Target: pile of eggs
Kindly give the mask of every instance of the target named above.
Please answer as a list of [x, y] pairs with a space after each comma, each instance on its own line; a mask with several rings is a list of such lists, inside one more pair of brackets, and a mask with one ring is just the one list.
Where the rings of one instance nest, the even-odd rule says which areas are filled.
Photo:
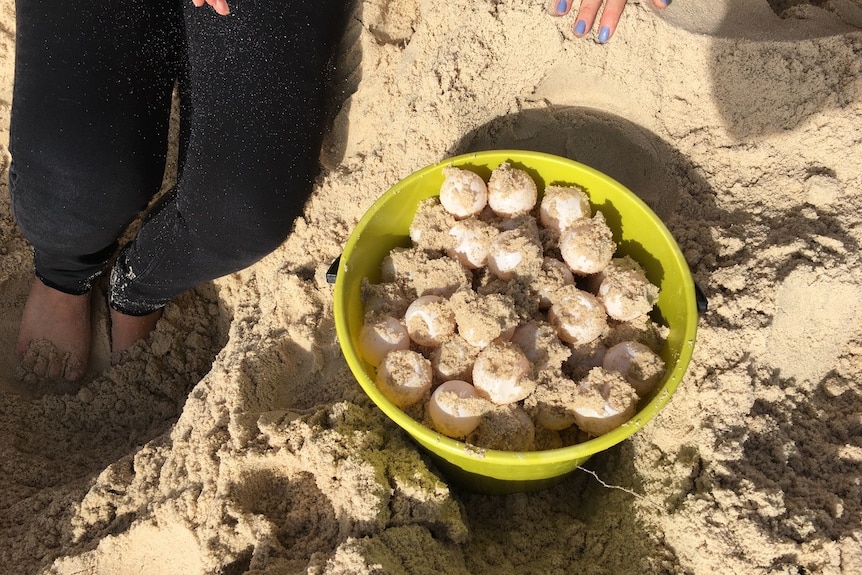
[[[629, 257], [614, 257], [618, 246], [601, 210], [594, 213], [586, 193], [577, 186], [547, 185], [541, 195], [530, 174], [505, 162], [492, 171], [487, 182], [476, 172], [452, 166], [446, 168], [439, 195], [421, 203], [410, 228], [411, 247], [393, 249], [382, 263], [380, 284], [363, 281], [364, 322], [359, 335], [359, 350], [364, 360], [376, 369], [376, 386], [391, 402], [436, 431], [481, 447], [527, 450], [559, 445], [564, 435], [581, 439], [606, 433], [633, 417], [639, 400], [651, 392], [664, 375], [665, 366], [658, 354], [666, 330], [648, 318], [660, 291], [647, 278], [641, 266]], [[487, 429], [502, 422], [510, 428], [504, 445]]]

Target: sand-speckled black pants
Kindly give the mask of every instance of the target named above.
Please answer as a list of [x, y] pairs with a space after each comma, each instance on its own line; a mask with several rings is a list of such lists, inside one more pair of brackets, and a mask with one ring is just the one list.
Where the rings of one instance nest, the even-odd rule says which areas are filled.
[[134, 240], [122, 249], [111, 274], [110, 305], [131, 316], [151, 313], [190, 287], [252, 265], [283, 242], [304, 206], [316, 174], [322, 134], [325, 80], [343, 25], [344, 0], [301, 2], [286, 0], [229, 0], [232, 14], [223, 18], [207, 7], [195, 8], [190, 0], [84, 0], [69, 5], [50, 0], [16, 0], [16, 60], [10, 142], [10, 187], [15, 218], [35, 252], [36, 274], [45, 284], [68, 293], [85, 294], [118, 250], [118, 237], [159, 191], [165, 167], [172, 90], [178, 84], [181, 104], [180, 157], [177, 187], [149, 216]]

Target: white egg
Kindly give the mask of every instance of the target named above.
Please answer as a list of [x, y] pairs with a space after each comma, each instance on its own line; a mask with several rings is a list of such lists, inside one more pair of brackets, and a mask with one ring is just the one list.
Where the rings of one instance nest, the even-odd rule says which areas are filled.
[[456, 335], [432, 350], [430, 358], [435, 380], [440, 382], [452, 379], [458, 379], [470, 381], [472, 377], [472, 369], [478, 350], [469, 344], [460, 335]]
[[571, 354], [571, 349], [560, 340], [554, 327], [545, 321], [533, 319], [519, 325], [515, 331], [510, 341], [522, 351], [531, 363], [534, 371], [549, 369], [559, 369]]
[[592, 211], [589, 203], [589, 199], [585, 192], [578, 188], [558, 186], [547, 186], [540, 203], [539, 216], [541, 223], [547, 228], [562, 233], [578, 220], [592, 217]]
[[590, 434], [596, 436], [604, 434], [620, 426], [635, 415], [637, 408], [638, 397], [636, 393], [620, 374], [606, 371], [601, 368], [595, 368], [589, 372], [586, 378], [579, 383], [576, 401], [572, 411], [578, 427]]
[[475, 218], [469, 218], [455, 222], [448, 234], [453, 238], [454, 244], [447, 252], [449, 256], [460, 261], [466, 268], [477, 269], [487, 265], [488, 253], [492, 239], [497, 235], [497, 230], [489, 224]]
[[575, 274], [584, 275], [594, 274], [600, 272], [609, 264], [617, 247], [613, 237], [613, 233], [608, 226], [601, 212], [597, 212], [595, 216], [591, 219], [580, 220], [572, 224], [561, 236], [559, 245], [560, 251], [564, 261]]
[[540, 324], [536, 321], [529, 321], [518, 326], [515, 330], [510, 341], [518, 347], [532, 364], [538, 363], [545, 356], [546, 352], [542, 348], [538, 346]]
[[480, 395], [499, 405], [513, 403], [521, 400], [528, 396], [535, 388], [535, 383], [527, 378], [531, 368], [531, 364], [525, 355], [518, 347], [511, 344], [504, 344], [492, 343], [478, 354], [472, 371], [473, 383]]
[[607, 328], [607, 316], [603, 306], [596, 297], [574, 286], [564, 286], [555, 293], [556, 300], [548, 310], [548, 320], [557, 330], [559, 338], [568, 343], [579, 345], [587, 344], [601, 336]]
[[401, 408], [406, 408], [423, 400], [430, 390], [432, 382], [432, 370], [430, 361], [417, 352], [406, 350], [395, 350], [388, 353], [379, 364], [377, 373], [376, 382], [378, 388], [384, 396], [397, 406]]
[[650, 312], [658, 300], [659, 288], [651, 283], [641, 271], [634, 269], [616, 269], [610, 273], [606, 273], [597, 291], [597, 295], [604, 305], [609, 316], [620, 321], [630, 321]]
[[432, 393], [428, 403], [428, 415], [435, 429], [442, 434], [455, 438], [462, 438], [468, 435], [477, 428], [481, 420], [481, 410], [477, 409], [478, 405], [479, 395], [474, 387], [465, 381], [457, 380], [451, 380], [443, 383]]
[[492, 172], [487, 185], [488, 193], [488, 204], [496, 215], [507, 217], [512, 217], [528, 213], [535, 207], [538, 196], [537, 188], [535, 183], [526, 171], [511, 167], [510, 163], [505, 162]]
[[507, 280], [517, 277], [531, 277], [536, 275], [541, 268], [542, 260], [542, 247], [538, 240], [518, 229], [501, 232], [493, 239], [488, 250], [487, 265], [489, 270], [500, 279]]
[[450, 166], [443, 169], [444, 181], [440, 189], [440, 202], [446, 211], [459, 219], [466, 218], [478, 214], [487, 205], [488, 197], [488, 191], [485, 181], [475, 172]]
[[458, 333], [469, 345], [480, 349], [485, 347], [496, 340], [508, 340], [519, 322], [518, 316], [512, 298], [499, 293], [479, 294], [471, 289], [463, 289], [458, 291], [451, 297], [450, 302], [455, 313]]
[[621, 373], [639, 396], [643, 397], [652, 391], [657, 383], [661, 380], [665, 372], [665, 362], [648, 347], [641, 343], [633, 341], [625, 341], [612, 346], [606, 351], [602, 363], [604, 369]]
[[370, 365], [377, 366], [388, 352], [397, 349], [405, 350], [410, 348], [410, 339], [407, 330], [399, 320], [389, 315], [364, 324], [360, 330], [358, 341], [359, 352]]
[[575, 422], [579, 428], [593, 436], [598, 436], [607, 433], [620, 426], [631, 418], [634, 414], [634, 408], [622, 412], [617, 410], [608, 403], [604, 403], [601, 407], [582, 407], [574, 410], [573, 415]]
[[437, 346], [451, 337], [455, 332], [456, 324], [454, 314], [448, 305], [448, 301], [443, 297], [435, 295], [426, 295], [418, 298], [411, 303], [406, 310], [404, 318], [408, 334], [413, 341], [422, 346], [433, 347]]

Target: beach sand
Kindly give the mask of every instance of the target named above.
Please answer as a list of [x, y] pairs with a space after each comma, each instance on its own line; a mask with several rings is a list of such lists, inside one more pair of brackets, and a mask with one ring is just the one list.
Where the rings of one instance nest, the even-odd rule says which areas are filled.
[[[769, 3], [765, 0], [677, 0], [660, 14], [646, 1], [630, 2], [616, 35], [606, 46], [571, 35], [572, 18], [552, 18], [536, 0], [376, 0], [357, 3], [342, 49], [336, 81], [341, 103], [323, 152], [323, 171], [296, 230], [281, 248], [248, 270], [200, 287], [170, 303], [153, 337], [113, 361], [107, 350], [105, 304], [94, 309], [94, 368], [79, 386], [44, 386], [21, 381], [11, 352], [32, 272], [31, 252], [12, 218], [6, 187], [14, 40], [14, 2], [0, 0], [0, 510], [0, 569], [8, 575], [27, 574], [480, 574], [862, 574], [862, 261], [862, 4], [856, 0]], [[571, 157], [610, 174], [642, 197], [666, 221], [709, 300], [688, 372], [669, 404], [645, 428], [545, 491], [498, 496], [471, 493], [446, 480], [408, 438], [365, 397], [343, 359], [334, 331], [333, 290], [325, 275], [363, 212], [389, 187], [419, 168], [459, 153], [491, 148], [533, 149]]]

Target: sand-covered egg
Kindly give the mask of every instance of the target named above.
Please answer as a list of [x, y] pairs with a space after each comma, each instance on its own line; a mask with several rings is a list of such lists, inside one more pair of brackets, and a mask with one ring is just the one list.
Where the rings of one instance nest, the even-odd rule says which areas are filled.
[[536, 184], [527, 172], [513, 167], [507, 162], [502, 164], [492, 172], [487, 185], [488, 193], [488, 204], [495, 214], [505, 217], [512, 217], [526, 214], [532, 210], [536, 204], [538, 197], [538, 190]]
[[444, 209], [437, 197], [432, 197], [420, 203], [409, 227], [409, 235], [414, 247], [418, 247], [427, 250], [436, 250], [443, 251], [449, 248], [453, 242], [448, 232], [458, 220]]
[[571, 353], [570, 349], [561, 342], [554, 327], [545, 321], [538, 319], [532, 319], [519, 325], [516, 329], [510, 341], [520, 349], [535, 368], [542, 369], [554, 366], [558, 367], [567, 360]]
[[365, 322], [360, 330], [358, 342], [361, 355], [370, 365], [377, 366], [388, 352], [398, 349], [405, 350], [410, 348], [410, 338], [406, 328], [399, 319], [391, 316], [383, 316]]
[[604, 369], [621, 373], [641, 398], [651, 392], [664, 375], [665, 371], [665, 362], [647, 346], [635, 341], [625, 341], [612, 346], [605, 352], [602, 363]]
[[488, 203], [488, 189], [485, 181], [479, 175], [472, 171], [455, 167], [443, 168], [444, 180], [439, 193], [440, 202], [444, 209], [458, 219], [466, 218], [480, 213]]
[[431, 352], [430, 357], [434, 378], [437, 383], [456, 379], [472, 381], [472, 369], [479, 349], [469, 344], [460, 335], [456, 334], [453, 337], [434, 348]]
[[648, 280], [642, 269], [630, 258], [614, 258], [602, 274], [602, 279], [597, 290], [597, 296], [604, 305], [609, 316], [618, 321], [630, 321], [651, 311], [658, 299], [659, 289]]
[[406, 328], [410, 338], [419, 345], [430, 347], [436, 347], [453, 336], [456, 327], [455, 318], [446, 298], [435, 295], [426, 295], [416, 299], [408, 306], [404, 317]]
[[499, 232], [495, 227], [481, 220], [472, 217], [455, 222], [448, 231], [451, 241], [446, 253], [451, 257], [460, 261], [466, 268], [477, 269], [486, 265], [488, 261], [488, 255], [491, 244], [494, 238]]
[[533, 277], [541, 270], [543, 255], [542, 246], [536, 238], [520, 229], [502, 231], [493, 239], [489, 247], [487, 259], [488, 269], [497, 277], [506, 280], [516, 277]]
[[561, 233], [570, 227], [579, 220], [592, 218], [592, 211], [588, 197], [582, 189], [574, 187], [562, 186], [546, 186], [540, 203], [539, 212], [539, 219], [545, 228]]
[[396, 350], [388, 352], [379, 365], [377, 371], [376, 384], [383, 395], [400, 408], [405, 408], [422, 401], [429, 392], [432, 384], [432, 370], [430, 361], [417, 352], [409, 350]]
[[636, 393], [620, 373], [607, 371], [601, 368], [594, 368], [588, 374], [578, 385], [578, 392], [574, 401], [573, 411], [575, 422], [579, 428], [592, 435], [597, 436], [606, 433], [628, 421], [636, 412], [638, 397]]
[[617, 247], [613, 237], [613, 232], [608, 226], [602, 213], [598, 211], [592, 218], [579, 220], [566, 229], [560, 237], [559, 246], [560, 252], [564, 261], [575, 274], [586, 275], [599, 273], [609, 264]]
[[560, 339], [570, 344], [581, 345], [589, 343], [601, 336], [607, 328], [607, 315], [601, 302], [593, 295], [574, 286], [564, 286], [555, 293], [556, 299], [548, 311], [549, 322], [556, 328]]
[[575, 281], [574, 276], [568, 266], [559, 259], [551, 257], [544, 257], [542, 261], [539, 273], [533, 278], [532, 285], [538, 296], [539, 307], [546, 310], [552, 303], [553, 297], [557, 290], [566, 285], [574, 285]]
[[519, 318], [514, 303], [510, 297], [496, 293], [481, 295], [470, 289], [461, 289], [451, 296], [449, 301], [455, 315], [458, 333], [467, 343], [477, 348], [482, 349], [494, 341], [507, 340], [511, 337], [519, 322]]
[[531, 364], [523, 352], [516, 346], [508, 343], [500, 344], [494, 343], [482, 350], [478, 355], [474, 364], [472, 375], [473, 383], [480, 395], [499, 405], [512, 403], [522, 400], [530, 394], [535, 387], [535, 383], [526, 377], [531, 371]]
[[428, 405], [428, 415], [434, 428], [439, 432], [452, 438], [462, 438], [473, 432], [480, 423], [482, 414], [487, 411], [487, 401], [482, 399], [473, 385], [461, 380], [451, 380], [443, 383], [437, 387], [431, 395]]

